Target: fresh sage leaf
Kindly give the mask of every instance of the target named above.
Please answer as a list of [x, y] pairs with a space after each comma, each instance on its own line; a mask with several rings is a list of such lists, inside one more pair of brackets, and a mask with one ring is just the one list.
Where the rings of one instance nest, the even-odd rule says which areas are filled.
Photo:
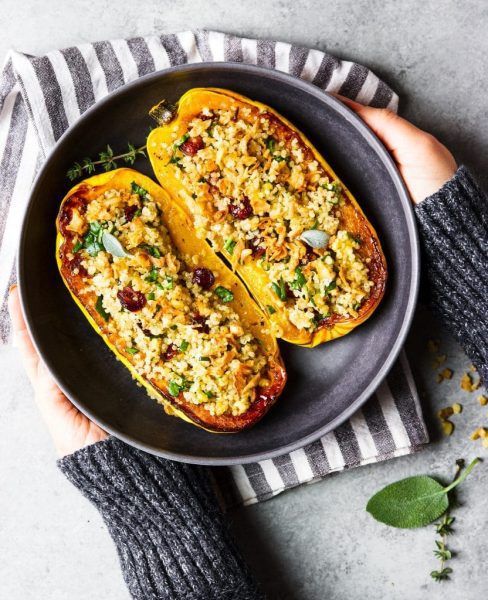
[[442, 515], [449, 508], [448, 492], [464, 481], [479, 460], [477, 457], [471, 463], [462, 473], [462, 474], [449, 485], [445, 487], [429, 476], [415, 476], [404, 479], [387, 486], [371, 497], [367, 504], [366, 509], [376, 520], [391, 526], [399, 528], [416, 528], [430, 524]]
[[330, 235], [323, 231], [316, 229], [311, 229], [302, 232], [299, 239], [311, 247], [317, 249], [325, 248], [329, 241]]
[[127, 252], [117, 238], [106, 230], [104, 230], [102, 236], [102, 242], [104, 249], [115, 257], [122, 258], [130, 258], [132, 255]]

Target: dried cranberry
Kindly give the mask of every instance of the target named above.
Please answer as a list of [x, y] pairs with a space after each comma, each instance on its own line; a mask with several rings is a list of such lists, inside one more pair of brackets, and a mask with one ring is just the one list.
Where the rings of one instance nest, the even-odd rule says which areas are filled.
[[184, 142], [180, 146], [180, 150], [185, 154], [189, 156], [193, 156], [200, 150], [204, 148], [204, 144], [203, 140], [201, 136], [198, 136], [194, 138], [189, 138]]
[[300, 261], [300, 264], [303, 266], [316, 259], [318, 257], [317, 256], [310, 245], [305, 244], [306, 252], [305, 254]]
[[137, 323], [138, 326], [144, 334], [148, 337], [152, 338], [153, 336], [152, 332], [148, 329], [143, 327], [141, 323]]
[[284, 286], [287, 298], [293, 298], [295, 297], [293, 292], [289, 286], [290, 285], [286, 282], [285, 281]]
[[131, 312], [136, 312], [140, 310], [145, 306], [147, 302], [146, 298], [143, 293], [134, 290], [129, 286], [128, 286], [117, 292], [117, 296], [122, 306]]
[[245, 196], [236, 204], [229, 204], [229, 210], [230, 214], [235, 218], [241, 220], [245, 219], [249, 217], [253, 214], [253, 210], [249, 198]]
[[69, 262], [69, 266], [71, 274], [75, 275], [77, 274], [83, 277], [87, 277], [88, 273], [85, 267], [81, 263], [83, 259], [82, 254], [76, 254], [73, 259]]
[[192, 279], [195, 284], [199, 285], [202, 289], [207, 290], [211, 288], [215, 281], [215, 277], [212, 271], [207, 268], [196, 268], [193, 273], [193, 277]]
[[206, 318], [203, 316], [197, 313], [196, 313], [191, 316], [193, 326], [194, 326], [195, 330], [199, 331], [199, 332], [208, 334], [210, 332], [210, 328], [206, 322]]
[[248, 248], [252, 250], [252, 256], [256, 258], [258, 258], [265, 254], [266, 251], [264, 247], [259, 245], [263, 242], [263, 238], [252, 238], [252, 239], [248, 241]]
[[137, 205], [130, 205], [124, 207], [124, 214], [126, 222], [128, 222], [132, 221], [135, 215], [135, 214], [139, 208]]
[[167, 348], [162, 357], [164, 361], [168, 361], [175, 357], [178, 353], [179, 352], [179, 348], [174, 344], [170, 344]]

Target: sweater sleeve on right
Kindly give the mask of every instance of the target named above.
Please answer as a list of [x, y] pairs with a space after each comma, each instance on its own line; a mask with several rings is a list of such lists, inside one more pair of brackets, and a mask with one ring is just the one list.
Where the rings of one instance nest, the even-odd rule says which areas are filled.
[[452, 332], [476, 367], [485, 385], [488, 385], [488, 203], [486, 197], [465, 167], [460, 167], [454, 177], [437, 192], [416, 206], [415, 210], [418, 221], [423, 254], [423, 266], [432, 308], [440, 317], [445, 326]]

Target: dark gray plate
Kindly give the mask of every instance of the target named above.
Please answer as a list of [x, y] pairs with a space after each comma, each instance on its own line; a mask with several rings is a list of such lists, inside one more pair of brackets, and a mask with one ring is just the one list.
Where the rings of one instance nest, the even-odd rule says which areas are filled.
[[[19, 250], [18, 269], [24, 313], [36, 345], [64, 392], [83, 412], [109, 432], [142, 449], [173, 459], [204, 464], [228, 464], [249, 462], [272, 457], [303, 446], [336, 427], [356, 411], [374, 391], [389, 370], [400, 349], [411, 321], [417, 294], [419, 269], [418, 244], [413, 215], [405, 188], [388, 154], [378, 140], [349, 109], [314, 86], [282, 73], [239, 64], [214, 63], [177, 67], [146, 76], [120, 89], [89, 110], [59, 141], [37, 177], [23, 225]], [[84, 156], [95, 156], [107, 142], [115, 149], [124, 149], [128, 141], [142, 145], [151, 122], [147, 110], [163, 97], [175, 102], [187, 89], [198, 86], [213, 86], [231, 89], [272, 106], [306, 133], [351, 190], [378, 231], [387, 258], [389, 274], [386, 296], [373, 317], [348, 336], [313, 349], [304, 349], [282, 343], [282, 352], [290, 375], [286, 390], [270, 413], [250, 431], [229, 435], [210, 434], [178, 419], [166, 416], [159, 405], [147, 397], [88, 324], [63, 285], [54, 260], [55, 220], [60, 201], [70, 186], [65, 174], [70, 165]], [[149, 162], [142, 158], [134, 167], [152, 176]]]

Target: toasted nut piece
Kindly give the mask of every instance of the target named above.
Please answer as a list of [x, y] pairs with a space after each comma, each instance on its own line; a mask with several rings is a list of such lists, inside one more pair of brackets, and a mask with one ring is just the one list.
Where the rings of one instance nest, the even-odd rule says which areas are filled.
[[439, 383], [446, 379], [451, 379], [453, 375], [453, 371], [449, 368], [445, 368], [439, 373], [438, 374], [436, 379], [438, 383]]
[[448, 436], [452, 435], [452, 434], [454, 430], [454, 425], [451, 421], [447, 420], [443, 420], [442, 423], [442, 428], [444, 435]]
[[479, 404], [482, 406], [486, 406], [488, 403], [488, 397], [485, 395], [480, 395], [478, 398]]
[[427, 347], [428, 351], [432, 353], [436, 353], [438, 351], [439, 347], [439, 341], [430, 339], [427, 343]]
[[474, 382], [471, 374], [467, 372], [465, 372], [462, 377], [460, 383], [460, 387], [465, 391], [472, 392], [476, 390], [480, 387], [480, 380]]
[[452, 406], [448, 406], [438, 411], [438, 415], [441, 420], [444, 420], [448, 418], [454, 414], [454, 410]]
[[488, 448], [488, 438], [484, 438], [486, 439], [483, 439], [482, 444], [484, 448]]
[[486, 428], [482, 427], [480, 428], [479, 429], [479, 433], [481, 438], [486, 439], [484, 438], [488, 438], [488, 431]]
[[472, 441], [476, 440], [480, 438], [480, 429], [482, 428], [478, 428], [471, 433], [470, 438]]
[[452, 406], [453, 413], [456, 414], [457, 414], [461, 413], [463, 409], [462, 405], [458, 403], [454, 403]]
[[435, 369], [439, 368], [441, 365], [445, 363], [447, 359], [447, 355], [443, 354], [444, 355], [439, 355], [434, 358], [432, 362], [432, 368]]

